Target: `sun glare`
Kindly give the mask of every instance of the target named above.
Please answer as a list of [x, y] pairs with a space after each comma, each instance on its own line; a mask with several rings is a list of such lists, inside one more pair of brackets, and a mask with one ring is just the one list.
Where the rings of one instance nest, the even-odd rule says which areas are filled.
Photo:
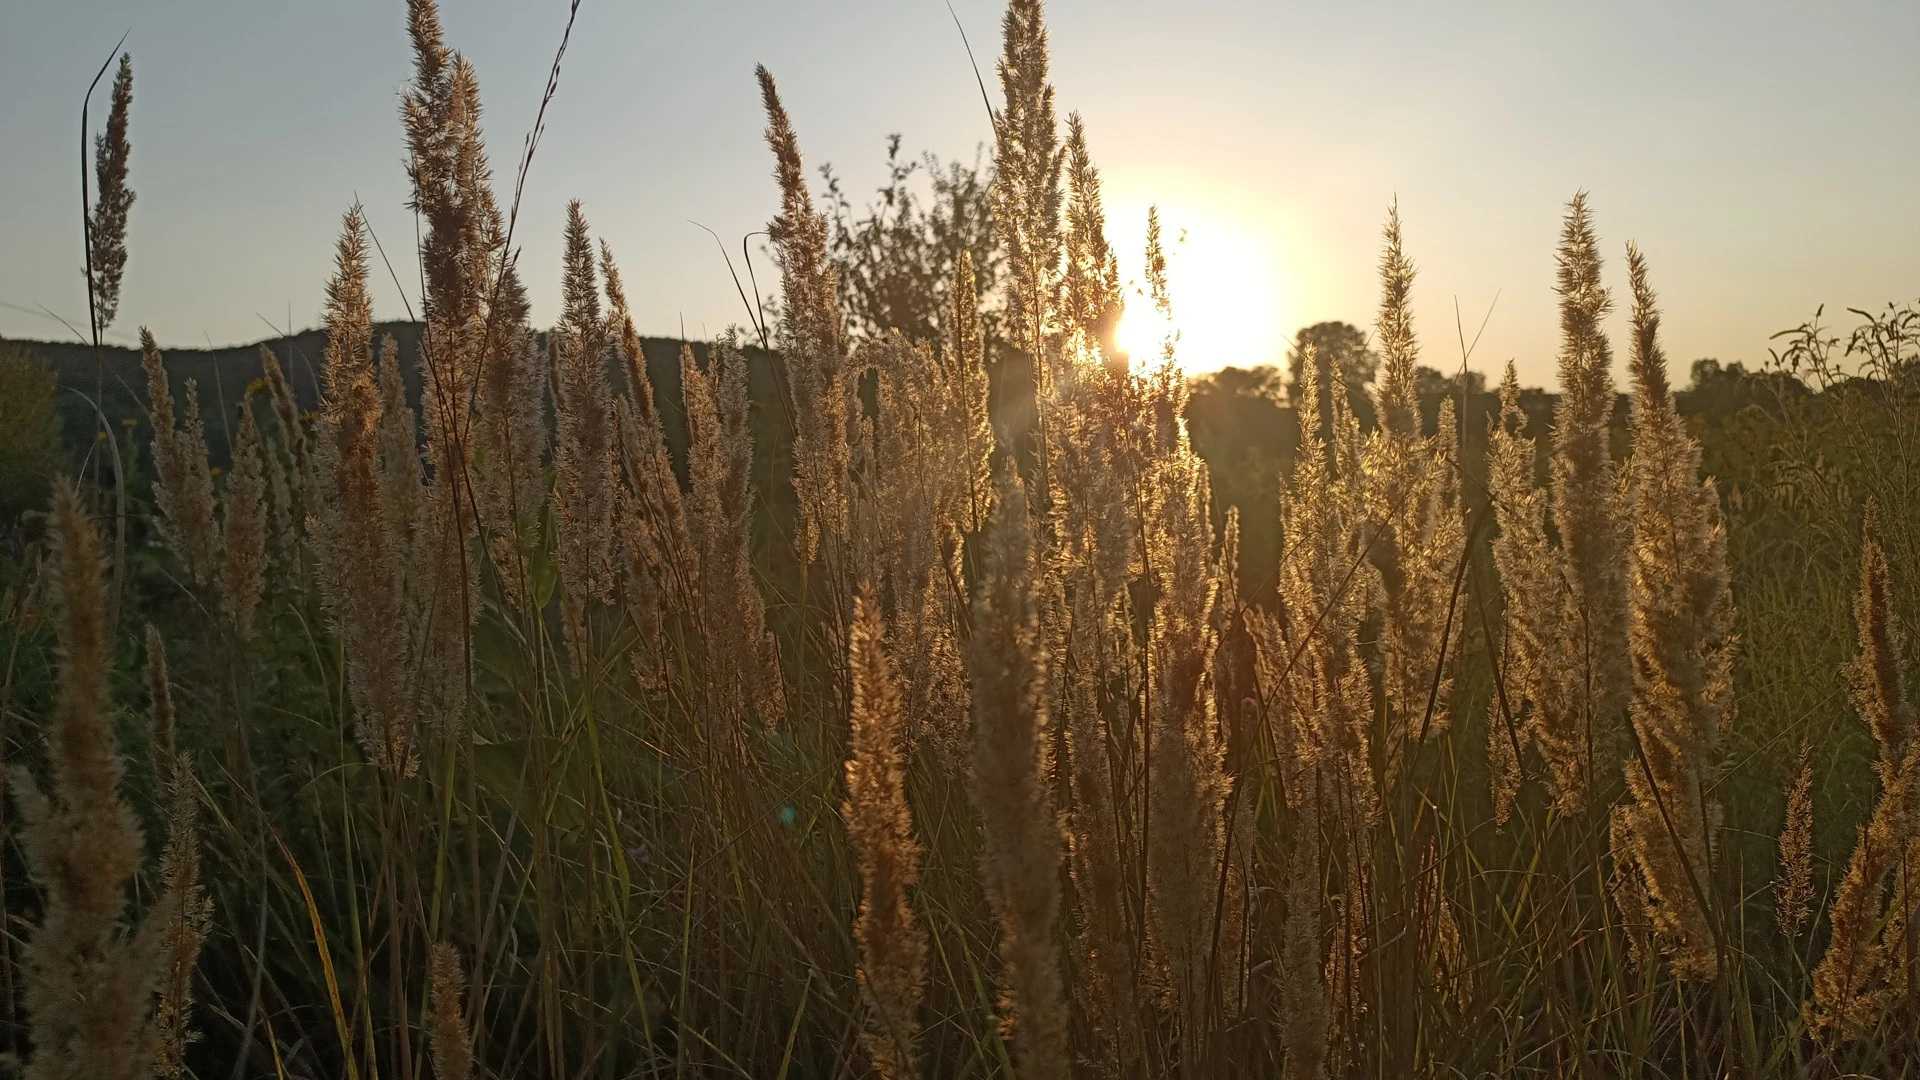
[[1157, 312], [1138, 274], [1128, 291], [1126, 311], [1118, 329], [1118, 342], [1136, 365], [1156, 363], [1168, 333], [1176, 334], [1175, 357], [1189, 373], [1280, 362], [1279, 350], [1284, 323], [1282, 284], [1270, 245], [1254, 232], [1207, 220], [1186, 225], [1169, 214], [1165, 240], [1172, 314], [1170, 323]]

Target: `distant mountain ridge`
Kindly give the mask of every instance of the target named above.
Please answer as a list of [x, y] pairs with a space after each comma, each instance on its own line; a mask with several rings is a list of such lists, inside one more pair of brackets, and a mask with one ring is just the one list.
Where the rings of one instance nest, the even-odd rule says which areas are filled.
[[[184, 407], [187, 380], [196, 382], [211, 456], [219, 466], [225, 464], [232, 418], [249, 385], [264, 376], [260, 354], [262, 346], [273, 350], [303, 411], [319, 408], [327, 337], [325, 329], [314, 329], [223, 348], [162, 348], [162, 353], [178, 409]], [[101, 410], [116, 428], [129, 419], [144, 428], [149, 420], [146, 381], [138, 348], [103, 346], [98, 353], [87, 343], [16, 340], [12, 341], [52, 367], [60, 382], [59, 406], [63, 437], [70, 446], [86, 445], [98, 425], [92, 401], [98, 385]], [[703, 362], [709, 345], [672, 338], [644, 337], [641, 342], [670, 441], [678, 445], [683, 431], [679, 362], [681, 347], [690, 344]], [[376, 345], [390, 334], [398, 346], [410, 404], [419, 410], [420, 384], [418, 357], [422, 323], [410, 321], [377, 322], [372, 330]], [[754, 383], [772, 385], [771, 366], [766, 355], [756, 348], [747, 350]], [[626, 389], [625, 366], [614, 364], [608, 372], [617, 389]]]

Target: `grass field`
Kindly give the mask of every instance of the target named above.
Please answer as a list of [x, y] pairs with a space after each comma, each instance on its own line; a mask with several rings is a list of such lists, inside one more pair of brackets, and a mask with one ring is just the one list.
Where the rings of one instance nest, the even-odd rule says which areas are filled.
[[[1123, 295], [1080, 118], [1056, 116], [1040, 3], [1012, 0], [1004, 20], [991, 177], [944, 190], [981, 213], [972, 237], [905, 250], [816, 206], [801, 155], [806, 124], [759, 72], [780, 204], [768, 231], [779, 291], [739, 332], [694, 346], [638, 335], [613, 253], [569, 207], [561, 321], [536, 330], [478, 122], [479, 87], [426, 0], [408, 4], [416, 67], [403, 108], [423, 269], [417, 323], [374, 324], [361, 209], [344, 212], [323, 330], [185, 364], [145, 335], [139, 361], [88, 347], [1, 348], [0, 469], [9, 486], [0, 574], [1, 1035], [28, 1077], [1545, 1077], [1920, 1077], [1920, 751], [1903, 624], [1920, 606], [1920, 314], [1902, 306], [1787, 332], [1765, 371], [1701, 362], [1677, 389], [1659, 338], [1658, 257], [1604, 254], [1585, 195], [1568, 202], [1555, 260], [1562, 333], [1557, 394], [1425, 368], [1409, 310], [1416, 279], [1397, 208], [1386, 211], [1370, 385], [1307, 348], [1286, 406], [1274, 371], [1186, 378], [1174, 336], [1150, 356], [1116, 347]], [[116, 86], [90, 230], [96, 326], [110, 321], [124, 252], [126, 107]], [[1148, 231], [1146, 296], [1174, 326], [1157, 223]], [[1616, 301], [1632, 314], [1623, 340], [1601, 326]]]

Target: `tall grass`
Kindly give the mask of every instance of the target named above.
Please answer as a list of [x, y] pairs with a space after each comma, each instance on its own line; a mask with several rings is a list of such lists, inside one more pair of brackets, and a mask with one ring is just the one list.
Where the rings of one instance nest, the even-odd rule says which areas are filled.
[[[229, 472], [215, 475], [192, 381], [178, 417], [164, 355], [143, 332], [155, 484], [141, 603], [164, 628], [116, 650], [99, 538], [81, 495], [63, 486], [54, 503], [57, 652], [24, 604], [8, 603], [8, 649], [49, 660], [43, 680], [6, 674], [51, 779], [11, 781], [34, 890], [10, 889], [6, 987], [29, 1076], [479, 1076], [1767, 1076], [1914, 1075], [1916, 759], [1898, 616], [1912, 567], [1910, 488], [1868, 514], [1859, 554], [1851, 728], [1879, 745], [1875, 808], [1836, 890], [1822, 854], [1843, 851], [1825, 751], [1785, 774], [1786, 747], [1817, 744], [1748, 661], [1804, 601], [1759, 569], [1743, 480], [1724, 497], [1670, 388], [1647, 261], [1629, 245], [1631, 421], [1617, 426], [1601, 243], [1584, 193], [1570, 201], [1558, 247], [1562, 394], [1545, 444], [1530, 436], [1511, 365], [1495, 416], [1472, 418], [1465, 395], [1422, 419], [1410, 235], [1392, 208], [1384, 229], [1372, 427], [1307, 354], [1275, 565], [1242, 567], [1238, 510], [1217, 511], [1207, 466], [1190, 442], [1177, 336], [1148, 357], [1118, 354], [1111, 333], [1123, 302], [1086, 124], [1057, 121], [1041, 5], [1014, 0], [1004, 21], [992, 213], [1006, 263], [1004, 340], [986, 334], [971, 256], [957, 259], [937, 342], [848, 332], [825, 218], [808, 191], [795, 115], [759, 69], [780, 209], [768, 232], [782, 274], [776, 351], [722, 339], [650, 368], [613, 254], [569, 204], [559, 325], [535, 330], [486, 158], [475, 69], [445, 43], [432, 0], [410, 2], [415, 71], [402, 106], [423, 273], [418, 357], [374, 340], [365, 218], [346, 212], [326, 297], [324, 400], [302, 415], [275, 354], [262, 351], [262, 404], [243, 394]], [[1887, 430], [1912, 421], [1906, 346], [1882, 333], [1873, 403]], [[112, 721], [117, 666], [145, 659], [153, 732]], [[1148, 217], [1146, 300], [1175, 316], [1156, 214]], [[167, 839], [143, 876], [140, 804]]]

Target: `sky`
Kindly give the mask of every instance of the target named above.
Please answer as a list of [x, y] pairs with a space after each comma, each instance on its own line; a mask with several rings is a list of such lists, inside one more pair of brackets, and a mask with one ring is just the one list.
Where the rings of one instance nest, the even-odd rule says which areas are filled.
[[[1920, 296], [1920, 86], [1920, 3], [1898, 2], [1303, 4], [1248, 0], [1055, 0], [1047, 6], [1058, 108], [1084, 116], [1124, 277], [1137, 279], [1147, 206], [1158, 205], [1172, 249], [1170, 281], [1183, 358], [1191, 370], [1281, 362], [1294, 328], [1332, 318], [1372, 327], [1382, 221], [1396, 198], [1418, 276], [1414, 312], [1425, 364], [1452, 370], [1478, 332], [1469, 363], [1492, 376], [1511, 358], [1525, 383], [1553, 386], [1558, 322], [1552, 291], [1554, 246], [1566, 199], [1587, 189], [1624, 327], [1626, 241], [1647, 252], [1677, 377], [1695, 357], [1761, 363], [1771, 335], [1827, 307], [1829, 321]], [[228, 345], [317, 324], [341, 214], [358, 198], [394, 269], [375, 288], [377, 318], [405, 318], [418, 281], [397, 108], [410, 69], [402, 0], [6, 0], [0, 21], [0, 337], [69, 337], [44, 309], [82, 326], [86, 307], [78, 210], [79, 104], [87, 82], [123, 31], [135, 63], [130, 254], [114, 341], [131, 342], [143, 324], [166, 346]], [[752, 66], [765, 62], [777, 77], [811, 171], [829, 161], [857, 196], [882, 181], [886, 136], [901, 132], [905, 150], [971, 159], [991, 134], [961, 29], [993, 91], [1001, 6], [983, 1], [878, 0], [584, 0], [515, 225], [537, 325], [557, 317], [565, 202], [579, 197], [594, 233], [613, 244], [643, 333], [704, 337], [746, 320], [709, 226], [734, 248], [778, 206]], [[441, 0], [447, 40], [475, 63], [503, 205], [567, 15], [567, 0]]]

